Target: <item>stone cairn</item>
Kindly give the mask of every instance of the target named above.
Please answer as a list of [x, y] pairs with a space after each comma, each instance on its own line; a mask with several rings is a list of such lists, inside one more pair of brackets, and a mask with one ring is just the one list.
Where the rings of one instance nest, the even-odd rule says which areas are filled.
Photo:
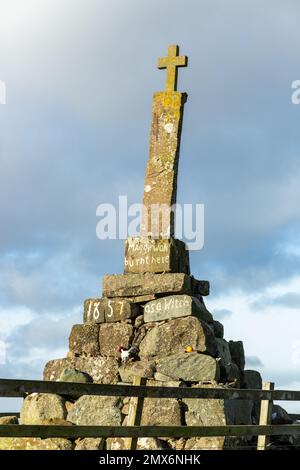
[[[132, 384], [134, 376], [144, 378], [148, 386], [262, 388], [261, 375], [255, 370], [244, 370], [245, 358], [242, 341], [225, 341], [222, 324], [214, 319], [206, 307], [203, 298], [209, 294], [209, 282], [195, 279], [190, 273], [189, 254], [184, 242], [174, 238], [174, 214], [170, 210], [164, 220], [169, 232], [169, 237], [163, 237], [164, 227], [158, 212], [154, 217], [149, 209], [159, 203], [171, 207], [176, 201], [176, 184], [183, 108], [187, 95], [176, 91], [177, 67], [186, 65], [187, 58], [178, 56], [178, 46], [169, 46], [168, 57], [159, 60], [158, 67], [167, 69], [166, 90], [154, 94], [150, 140], [150, 153], [147, 167], [140, 238], [128, 238], [125, 244], [125, 261], [124, 274], [103, 276], [102, 298], [85, 299], [83, 324], [73, 325], [69, 340], [69, 351], [66, 358], [48, 361], [44, 370], [44, 380], [55, 381], [88, 382], [108, 384]], [[52, 394], [31, 394], [24, 401], [20, 417], [22, 424], [126, 425], [130, 398], [91, 396], [82, 396], [71, 399]], [[141, 425], [214, 425], [258, 423], [259, 404], [249, 400], [146, 398], [143, 405]], [[126, 449], [126, 439], [120, 438], [97, 439], [91, 438], [73, 440], [53, 439], [2, 439], [2, 448], [51, 449]], [[137, 449], [222, 449], [230, 447], [255, 445], [255, 440], [218, 437], [184, 439], [169, 439], [138, 438]], [[277, 406], [277, 414], [288, 422], [288, 415]], [[154, 239], [153, 233], [160, 235]]]

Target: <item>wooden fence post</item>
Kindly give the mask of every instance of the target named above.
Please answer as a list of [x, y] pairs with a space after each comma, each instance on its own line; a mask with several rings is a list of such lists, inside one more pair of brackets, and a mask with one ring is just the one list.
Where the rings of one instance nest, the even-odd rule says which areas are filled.
[[[272, 407], [273, 401], [265, 400], [261, 400], [260, 415], [259, 425], [266, 425], [271, 424], [272, 416]], [[263, 435], [259, 435], [258, 437], [257, 444], [257, 450], [266, 450], [267, 446], [268, 445], [270, 440], [270, 436]], [[263, 382], [262, 389], [265, 390], [274, 390], [274, 383], [272, 382]]]
[[[127, 426], [131, 426], [140, 425], [142, 413], [144, 398], [142, 397], [131, 397], [129, 405], [129, 409], [127, 419]], [[137, 438], [125, 438], [125, 448], [128, 450], [136, 450], [137, 446]], [[138, 386], [146, 384], [146, 380], [147, 379], [135, 376], [133, 378], [133, 385]]]

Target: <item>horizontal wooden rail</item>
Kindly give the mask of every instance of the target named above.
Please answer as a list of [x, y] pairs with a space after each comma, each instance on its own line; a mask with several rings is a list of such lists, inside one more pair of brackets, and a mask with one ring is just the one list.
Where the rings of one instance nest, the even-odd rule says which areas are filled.
[[0, 379], [0, 396], [5, 397], [23, 397], [27, 394], [34, 393], [51, 393], [63, 395], [87, 395], [141, 397], [158, 398], [197, 398], [220, 399], [269, 400], [300, 401], [300, 391], [280, 390], [266, 391], [268, 390], [223, 388], [205, 388], [171, 387], [141, 386], [128, 385], [108, 384], [78, 383], [27, 380]]
[[135, 438], [142, 437], [170, 437], [225, 436], [256, 436], [264, 434], [267, 435], [293, 435], [300, 434], [300, 425], [238, 425], [216, 426], [90, 426], [34, 425], [0, 425], [0, 437], [38, 437], [42, 438], [55, 437], [73, 438], [84, 437], [131, 437]]
[[0, 415], [0, 417], [15, 416], [19, 418], [20, 417], [20, 413], [18, 412], [1, 412]]

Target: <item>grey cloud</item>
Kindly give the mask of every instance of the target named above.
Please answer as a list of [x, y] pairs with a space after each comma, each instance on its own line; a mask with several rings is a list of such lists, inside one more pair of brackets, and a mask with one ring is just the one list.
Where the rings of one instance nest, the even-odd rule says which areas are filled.
[[16, 357], [25, 353], [29, 355], [32, 348], [42, 349], [43, 350], [48, 351], [68, 348], [68, 337], [73, 324], [82, 322], [82, 314], [79, 309], [78, 312], [73, 312], [73, 314], [67, 314], [62, 312], [60, 316], [55, 318], [49, 315], [45, 315], [41, 317], [37, 317], [29, 323], [15, 328], [7, 340], [8, 347], [7, 352], [8, 357]]
[[273, 306], [283, 307], [300, 310], [300, 293], [294, 292], [289, 292], [281, 295], [276, 295], [272, 297], [266, 295], [262, 297], [256, 301], [250, 304], [252, 310], [256, 310], [267, 309]]
[[222, 319], [230, 317], [232, 315], [232, 311], [231, 311], [227, 309], [215, 309], [213, 310], [213, 314], [215, 318], [215, 319], [222, 320]]

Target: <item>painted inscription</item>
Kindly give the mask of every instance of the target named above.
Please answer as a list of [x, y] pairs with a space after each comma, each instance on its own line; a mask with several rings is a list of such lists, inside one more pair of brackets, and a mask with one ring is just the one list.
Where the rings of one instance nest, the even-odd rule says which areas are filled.
[[87, 299], [84, 303], [84, 322], [94, 322], [98, 323], [124, 321], [124, 320], [136, 317], [140, 312], [139, 306], [127, 300], [121, 300], [101, 298], [102, 299]]

